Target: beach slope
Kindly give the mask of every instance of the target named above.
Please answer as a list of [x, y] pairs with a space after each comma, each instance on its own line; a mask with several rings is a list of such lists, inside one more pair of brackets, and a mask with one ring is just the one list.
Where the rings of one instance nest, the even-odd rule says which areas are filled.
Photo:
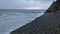
[[10, 33], [11, 34], [60, 34], [60, 0], [58, 0], [52, 4], [45, 13], [45, 14], [37, 18], [31, 22], [15, 30]]

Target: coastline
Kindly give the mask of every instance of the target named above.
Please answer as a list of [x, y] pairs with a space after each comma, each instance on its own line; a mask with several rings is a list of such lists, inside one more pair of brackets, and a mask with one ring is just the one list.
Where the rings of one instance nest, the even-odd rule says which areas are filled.
[[[53, 34], [54, 33], [55, 34], [59, 33], [60, 31], [59, 31], [60, 28], [59, 29], [60, 21], [59, 21], [60, 20], [59, 18], [60, 18], [59, 14], [60, 15], [60, 13], [46, 13], [40, 17], [36, 18], [34, 21], [31, 22], [29, 24], [27, 24], [20, 28], [17, 29], [13, 31], [10, 34], [15, 34], [16, 32], [17, 34], [36, 34], [37, 33], [37, 34], [40, 34], [40, 33], [43, 34], [44, 33], [44, 34], [47, 33], [47, 34]], [[59, 17], [58, 16], [59, 16]], [[58, 31], [59, 31], [59, 32]]]
[[60, 0], [58, 0], [50, 6], [45, 13], [45, 14], [37, 18], [33, 21], [23, 26], [22, 27], [15, 30], [10, 33], [11, 34], [60, 34]]

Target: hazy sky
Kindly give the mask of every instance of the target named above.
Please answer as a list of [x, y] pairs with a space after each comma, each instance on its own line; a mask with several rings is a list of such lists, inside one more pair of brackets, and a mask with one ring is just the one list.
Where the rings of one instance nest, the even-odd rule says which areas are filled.
[[0, 0], [0, 9], [19, 9], [29, 7], [34, 7], [32, 6], [36, 7], [40, 7], [41, 9], [45, 9], [49, 7], [49, 5], [54, 1], [52, 0]]

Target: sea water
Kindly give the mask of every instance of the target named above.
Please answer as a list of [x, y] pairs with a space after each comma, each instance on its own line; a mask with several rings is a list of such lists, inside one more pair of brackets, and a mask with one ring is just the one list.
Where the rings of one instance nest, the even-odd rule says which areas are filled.
[[24, 25], [32, 21], [36, 18], [44, 14], [44, 10], [9, 10], [5, 9], [7, 10], [0, 9], [0, 34], [8, 34], [12, 31], [23, 26]]

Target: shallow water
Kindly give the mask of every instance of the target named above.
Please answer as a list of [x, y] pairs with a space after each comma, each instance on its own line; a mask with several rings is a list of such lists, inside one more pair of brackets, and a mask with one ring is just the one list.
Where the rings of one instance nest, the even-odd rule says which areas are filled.
[[8, 34], [12, 31], [26, 24], [30, 22], [36, 18], [44, 14], [42, 10], [42, 12], [40, 11], [31, 11], [29, 10], [30, 11], [23, 10], [25, 11], [22, 11], [18, 10], [20, 11], [16, 10], [3, 10], [5, 11], [0, 10], [0, 34]]

